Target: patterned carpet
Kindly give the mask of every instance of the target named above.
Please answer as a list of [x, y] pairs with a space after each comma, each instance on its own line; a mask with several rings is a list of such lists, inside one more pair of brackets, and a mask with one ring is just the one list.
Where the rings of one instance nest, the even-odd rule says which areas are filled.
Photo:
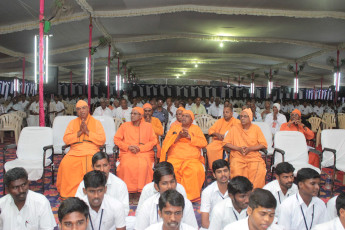
[[[61, 201], [58, 195], [57, 191], [56, 186], [51, 184], [51, 172], [49, 167], [46, 170], [44, 182], [45, 191], [44, 194], [47, 197], [51, 204], [52, 209], [57, 220], [57, 212], [59, 205]], [[333, 169], [323, 169], [321, 177], [322, 179], [321, 185], [320, 198], [326, 202], [330, 199], [331, 191], [324, 188], [325, 180], [327, 173], [331, 175]], [[340, 172], [337, 175], [337, 179], [335, 182], [335, 188], [334, 195], [338, 195], [341, 191], [345, 191], [345, 186], [342, 184], [344, 173]], [[37, 181], [32, 181], [30, 184], [30, 189], [34, 191], [42, 193], [42, 180]], [[129, 216], [135, 216], [136, 205], [138, 197], [130, 198], [130, 211]], [[200, 227], [201, 220], [200, 211], [200, 201], [192, 204]], [[11, 134], [6, 133], [3, 144], [0, 144], [0, 148], [3, 149], [4, 146], [14, 143], [14, 138], [9, 135]], [[3, 160], [1, 160], [0, 165], [0, 198], [3, 194]], [[14, 149], [10, 149], [6, 155], [6, 161], [12, 160], [16, 158], [15, 151]], [[61, 160], [61, 155], [57, 155], [54, 157], [55, 171], [55, 177], [56, 179], [57, 169]], [[212, 183], [212, 174], [213, 173], [209, 172], [207, 178], [208, 183]], [[271, 179], [270, 173], [268, 173], [265, 181], [270, 181]]]

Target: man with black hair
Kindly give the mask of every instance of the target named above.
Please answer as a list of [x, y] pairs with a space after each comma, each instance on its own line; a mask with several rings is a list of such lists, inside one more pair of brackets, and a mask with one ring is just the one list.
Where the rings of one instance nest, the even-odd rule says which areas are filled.
[[293, 174], [295, 169], [290, 163], [286, 162], [281, 162], [276, 166], [275, 170], [275, 174], [276, 180], [270, 182], [263, 187], [263, 189], [265, 189], [271, 192], [274, 197], [276, 198], [277, 203], [276, 214], [277, 219], [278, 217], [280, 204], [288, 197], [293, 195], [297, 193], [298, 189], [297, 185], [293, 183], [294, 181], [294, 174]]
[[283, 230], [284, 228], [273, 223], [275, 212], [276, 205], [277, 203], [274, 196], [268, 191], [263, 189], [258, 188], [250, 195], [249, 202], [247, 211], [248, 217], [246, 218], [230, 224], [225, 227], [224, 230], [231, 230], [235, 229], [246, 230]]
[[[111, 167], [110, 165], [109, 156], [104, 152], [97, 152], [92, 158], [92, 166], [93, 170], [98, 170], [104, 172], [106, 176], [107, 180], [106, 185], [107, 189], [106, 194], [116, 199], [122, 203], [125, 212], [125, 216], [127, 216], [129, 211], [129, 197], [127, 187], [125, 183], [119, 178], [110, 172]], [[77, 192], [74, 196], [81, 198], [85, 196], [83, 189], [85, 188], [84, 184], [84, 180], [79, 185]]]
[[201, 197], [201, 205], [200, 209], [201, 215], [201, 226], [206, 229], [210, 226], [210, 215], [215, 205], [220, 202], [229, 197], [228, 194], [228, 184], [230, 176], [230, 170], [229, 163], [223, 159], [219, 159], [214, 161], [212, 166], [213, 176], [217, 179], [213, 183], [207, 186], [203, 191]]
[[58, 214], [59, 224], [61, 230], [86, 230], [88, 226], [89, 218], [89, 208], [84, 201], [83, 201], [78, 198], [74, 197], [70, 197], [62, 202], [58, 210]]
[[247, 209], [249, 201], [249, 197], [253, 189], [252, 183], [245, 177], [241, 176], [233, 177], [228, 184], [228, 193], [229, 197], [218, 203], [213, 209], [211, 215], [210, 221], [210, 225], [208, 229], [212, 230], [216, 230], [223, 229], [227, 225], [233, 222], [243, 219], [247, 217]]
[[[162, 218], [159, 216], [158, 209], [159, 199], [161, 195], [166, 191], [171, 189], [176, 191], [176, 187], [177, 183], [173, 168], [167, 167], [160, 167], [154, 170], [153, 179], [155, 188], [159, 191], [159, 193], [147, 199], [143, 204], [141, 208], [138, 212], [136, 216], [136, 225], [135, 230], [143, 230], [155, 223], [162, 222]], [[182, 219], [182, 222], [192, 226], [197, 229], [198, 227], [192, 204], [188, 199], [184, 198], [185, 206]]]
[[[158, 189], [156, 189], [156, 187], [153, 182], [150, 183], [145, 185], [140, 195], [139, 201], [137, 207], [137, 212], [138, 212], [145, 201], [146, 200], [152, 196], [159, 193]], [[156, 163], [154, 170], [161, 167], [167, 167], [172, 169], [173, 172], [174, 170], [173, 166], [170, 162], [164, 161], [157, 164]], [[179, 193], [185, 197], [188, 197], [184, 188], [181, 184], [177, 183], [176, 188], [176, 189]]]
[[280, 207], [280, 211], [278, 219], [278, 224], [292, 230], [307, 230], [312, 229], [313, 226], [326, 222], [329, 218], [327, 213], [325, 204], [322, 200], [317, 197], [320, 187], [320, 174], [313, 169], [309, 168], [303, 168], [298, 171], [297, 176], [298, 193], [294, 195], [289, 197], [282, 203]]
[[336, 207], [337, 217], [328, 222], [326, 222], [322, 224], [317, 225], [312, 229], [315, 230], [341, 230], [345, 229], [345, 192], [342, 192], [336, 199]]
[[161, 217], [163, 221], [158, 223], [153, 224], [144, 230], [163, 230], [161, 229], [168, 230], [194, 230], [198, 229], [182, 222], [183, 213], [185, 205], [185, 199], [180, 193], [175, 190], [167, 190], [160, 196], [158, 206], [159, 208], [158, 213], [160, 217]]
[[4, 183], [9, 193], [1, 198], [0, 199], [0, 230], [35, 229], [40, 229], [53, 230], [56, 224], [48, 199], [43, 195], [29, 190], [29, 186], [28, 175], [24, 168], [20, 167], [16, 167], [7, 171], [4, 176]]
[[83, 199], [90, 208], [90, 212], [89, 216], [90, 222], [88, 229], [92, 230], [97, 229], [110, 230], [108, 229], [125, 230], [126, 228], [124, 211], [122, 203], [114, 198], [107, 195], [106, 192], [106, 183], [107, 181], [105, 173], [97, 170], [86, 173], [84, 177], [84, 183], [85, 187], [83, 190], [85, 195], [86, 195]]

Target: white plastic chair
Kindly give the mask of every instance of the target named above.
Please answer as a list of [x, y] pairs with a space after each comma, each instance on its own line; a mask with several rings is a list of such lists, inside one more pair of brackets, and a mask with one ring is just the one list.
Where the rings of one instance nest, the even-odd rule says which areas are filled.
[[[4, 150], [3, 159], [5, 172], [9, 170], [16, 167], [23, 167], [28, 173], [28, 179], [31, 181], [36, 181], [42, 178], [42, 188], [44, 194], [44, 177], [45, 167], [51, 166], [52, 176], [52, 184], [54, 184], [54, 180], [53, 145], [53, 132], [52, 128], [48, 127], [25, 127], [22, 131], [18, 141], [18, 145], [11, 145], [5, 146]], [[17, 148], [16, 154], [17, 158], [14, 160], [6, 162], [5, 156], [7, 149], [11, 148]]]
[[11, 114], [4, 114], [0, 116], [0, 125], [1, 139], [1, 143], [3, 143], [4, 131], [13, 131], [15, 135], [15, 142], [17, 145], [19, 136], [21, 130], [22, 120], [23, 120], [22, 117], [19, 116], [14, 113], [9, 113]]
[[308, 152], [308, 148], [305, 137], [301, 132], [295, 131], [280, 131], [275, 134], [274, 141], [274, 150], [273, 157], [274, 161], [273, 168], [279, 163], [284, 162], [288, 162], [294, 166], [295, 170], [294, 174], [296, 177], [298, 169], [305, 168], [311, 168], [315, 170], [319, 173], [321, 173], [320, 169], [308, 163], [309, 159]]
[[345, 130], [343, 129], [326, 129], [328, 130], [323, 130], [321, 133], [321, 143], [323, 148], [321, 160], [321, 167], [334, 167], [332, 179], [332, 188], [334, 185], [334, 181], [336, 173], [336, 171], [341, 171], [345, 172]]
[[125, 122], [121, 119], [117, 118], [113, 118], [113, 120], [115, 124], [115, 134], [116, 132], [120, 126], [120, 125], [124, 123]]
[[208, 115], [201, 115], [195, 119], [195, 121], [199, 127], [200, 127], [204, 134], [208, 134], [208, 129], [212, 126], [208, 127], [207, 125], [210, 120], [213, 119], [213, 118]]
[[101, 122], [106, 135], [106, 139], [105, 146], [106, 151], [104, 151], [108, 154], [113, 154], [114, 140], [115, 132], [116, 134], [115, 128], [115, 124], [113, 118], [108, 116], [93, 116], [93, 117]]
[[[63, 137], [65, 132], [68, 125], [72, 120], [78, 118], [75, 116], [59, 116], [55, 118], [53, 124], [53, 140], [54, 150], [54, 154], [62, 154], [62, 146], [66, 145], [65, 144], [63, 140]], [[69, 148], [67, 151], [68, 152]]]
[[260, 128], [265, 137], [267, 144], [267, 148], [265, 152], [260, 152], [265, 156], [266, 166], [267, 164], [267, 160], [268, 156], [272, 156], [274, 151], [273, 144], [273, 135], [269, 126], [266, 122], [252, 122], [252, 124], [258, 125]]

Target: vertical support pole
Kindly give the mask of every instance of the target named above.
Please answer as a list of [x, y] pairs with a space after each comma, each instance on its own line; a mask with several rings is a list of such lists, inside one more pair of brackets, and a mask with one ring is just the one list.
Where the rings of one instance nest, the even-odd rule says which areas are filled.
[[70, 71], [70, 96], [72, 96], [72, 85], [73, 87], [72, 82], [72, 71]]
[[298, 64], [296, 61], [296, 67], [295, 72], [296, 70], [295, 74], [296, 72], [295, 80], [296, 78], [295, 82], [295, 86], [296, 92], [294, 94], [294, 99], [297, 99], [298, 90], [297, 86], [298, 86], [297, 80], [298, 82]]
[[89, 49], [88, 66], [88, 104], [90, 111], [91, 109], [91, 65], [92, 59], [91, 59], [92, 41], [92, 27], [93, 29], [92, 22], [92, 17], [90, 16], [89, 33]]
[[43, 45], [44, 41], [44, 21], [43, 23], [44, 17], [44, 5], [45, 1], [44, 0], [40, 0], [40, 5], [39, 24], [39, 126], [44, 127], [45, 125], [44, 103], [44, 99], [43, 97], [44, 93], [43, 88], [43, 83], [44, 79], [43, 72], [43, 64], [44, 66], [43, 59], [44, 49]]
[[109, 44], [108, 55], [108, 67], [107, 72], [108, 70], [107, 76], [108, 74], [107, 79], [107, 83], [108, 81], [107, 88], [107, 99], [111, 98], [110, 97], [110, 60], [111, 48], [111, 44]]
[[23, 57], [23, 69], [22, 84], [22, 94], [26, 93], [25, 92], [25, 57]]
[[121, 86], [120, 79], [120, 59], [118, 56], [118, 67], [117, 82], [116, 86], [117, 90], [117, 97], [120, 98], [120, 84]]
[[334, 104], [338, 103], [337, 102], [338, 97], [338, 93], [339, 77], [339, 57], [340, 53], [338, 48], [337, 53], [337, 69], [336, 78], [335, 93]]

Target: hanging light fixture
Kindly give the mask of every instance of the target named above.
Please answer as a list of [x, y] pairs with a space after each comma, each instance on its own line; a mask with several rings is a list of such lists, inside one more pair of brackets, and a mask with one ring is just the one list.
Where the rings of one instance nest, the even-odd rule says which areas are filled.
[[[340, 86], [341, 73], [339, 72], [335, 72], [334, 75], [334, 84], [336, 92], [339, 92]], [[337, 80], [337, 76], [338, 74], [338, 78]]]
[[268, 90], [269, 96], [272, 92], [273, 86], [273, 82], [269, 80], [268, 81]]
[[85, 60], [85, 85], [88, 85], [88, 57], [86, 57]]
[[108, 66], [106, 66], [105, 71], [106, 75], [105, 73], [105, 85], [108, 86]]
[[299, 81], [297, 80], [300, 80], [296, 77], [295, 79], [294, 77], [294, 93], [297, 94], [298, 93], [299, 85]]

